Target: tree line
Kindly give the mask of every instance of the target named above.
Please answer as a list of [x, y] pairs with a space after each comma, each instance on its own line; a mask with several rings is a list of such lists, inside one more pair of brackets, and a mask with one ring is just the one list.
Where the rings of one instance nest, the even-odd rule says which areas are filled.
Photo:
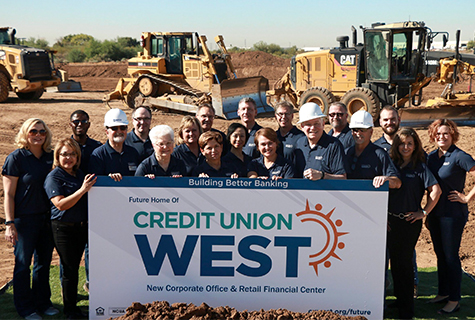
[[[55, 61], [60, 63], [75, 62], [86, 62], [119, 61], [129, 59], [137, 55], [142, 49], [138, 40], [130, 37], [117, 37], [117, 39], [100, 41], [89, 35], [83, 34], [72, 34], [61, 38], [50, 47], [47, 40], [39, 38], [38, 39], [31, 37], [27, 39], [20, 39], [18, 42], [23, 45], [48, 50], [55, 50]], [[296, 46], [288, 48], [284, 48], [276, 44], [268, 44], [263, 41], [259, 41], [252, 46], [252, 48], [246, 49], [235, 47], [228, 49], [229, 52], [234, 53], [246, 51], [262, 51], [284, 58], [289, 58], [300, 52]]]

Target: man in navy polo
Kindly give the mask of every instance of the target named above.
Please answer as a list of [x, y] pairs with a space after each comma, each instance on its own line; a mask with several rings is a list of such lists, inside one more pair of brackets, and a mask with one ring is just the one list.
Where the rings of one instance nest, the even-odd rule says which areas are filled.
[[400, 125], [400, 118], [396, 109], [389, 105], [385, 105], [382, 109], [380, 113], [379, 123], [383, 131], [383, 136], [374, 142], [374, 144], [382, 148], [389, 153], [393, 140], [396, 135]]
[[371, 142], [371, 138], [373, 130], [373, 119], [370, 113], [363, 110], [359, 110], [352, 115], [350, 123], [350, 127], [355, 141], [355, 145], [346, 150], [345, 165], [348, 179], [369, 179], [373, 180], [373, 187], [378, 188], [384, 184], [384, 182], [389, 181], [389, 188], [399, 188], [401, 184], [397, 170], [387, 152], [383, 149], [377, 146]]
[[223, 140], [223, 148], [222, 157], [229, 151], [229, 145], [227, 141], [226, 134], [221, 131], [214, 128], [213, 127], [215, 116], [215, 109], [208, 103], [203, 103], [198, 106], [196, 113], [196, 117], [201, 124], [204, 133], [209, 131], [216, 132], [220, 134]]
[[111, 109], [106, 113], [104, 123], [106, 134], [108, 139], [106, 143], [100, 147], [95, 149], [90, 157], [89, 166], [89, 172], [98, 175], [107, 175], [116, 181], [120, 181], [123, 176], [134, 176], [136, 170], [140, 162], [140, 157], [136, 149], [125, 144], [128, 122], [126, 114], [121, 109]]
[[249, 156], [253, 159], [259, 157], [259, 153], [256, 147], [254, 140], [255, 134], [258, 130], [262, 128], [255, 120], [257, 113], [257, 107], [255, 102], [252, 98], [248, 97], [240, 100], [237, 113], [241, 120], [241, 123], [245, 126], [249, 133], [249, 137], [246, 144], [243, 148], [243, 152]]
[[296, 147], [297, 140], [304, 136], [305, 134], [295, 126], [293, 124], [294, 112], [294, 107], [291, 103], [286, 101], [282, 101], [277, 104], [275, 108], [275, 117], [279, 127], [276, 131], [278, 140], [281, 142], [278, 148], [277, 153], [283, 156], [287, 159], [293, 162], [294, 150]]
[[91, 155], [94, 150], [102, 145], [102, 143], [89, 137], [87, 134], [90, 124], [89, 115], [85, 111], [81, 110], [75, 110], [71, 115], [69, 124], [72, 130], [72, 134], [71, 138], [75, 140], [79, 145], [81, 149], [81, 159], [80, 168], [85, 174], [89, 173], [89, 159]]
[[128, 133], [125, 142], [125, 144], [130, 146], [136, 149], [139, 154], [140, 158], [140, 162], [151, 155], [153, 153], [153, 149], [152, 144], [149, 138], [150, 126], [151, 126], [152, 114], [150, 108], [145, 106], [141, 106], [134, 109], [132, 113], [133, 126], [134, 126], [133, 130]]
[[300, 124], [305, 136], [298, 140], [296, 148], [294, 151], [295, 173], [294, 177], [299, 178], [303, 177], [311, 180], [330, 179], [346, 179], [346, 174], [344, 168], [344, 152], [343, 147], [338, 139], [330, 136], [324, 132], [324, 115], [321, 110], [320, 106], [312, 102], [308, 102], [301, 106], [299, 113]]
[[348, 113], [346, 105], [343, 103], [338, 101], [331, 104], [329, 108], [329, 112], [328, 115], [330, 124], [333, 128], [327, 133], [331, 136], [338, 138], [342, 144], [345, 150], [350, 147], [354, 145], [354, 141], [352, 135], [351, 130], [348, 123]]

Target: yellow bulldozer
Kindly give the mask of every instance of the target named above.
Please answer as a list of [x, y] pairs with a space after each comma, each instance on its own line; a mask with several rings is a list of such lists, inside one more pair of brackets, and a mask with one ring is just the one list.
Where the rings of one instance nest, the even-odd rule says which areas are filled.
[[450, 82], [455, 70], [463, 66], [463, 73], [471, 77], [473, 73], [473, 66], [465, 64], [457, 57], [445, 61], [440, 59], [440, 66], [434, 74], [429, 74], [427, 66], [427, 51], [436, 35], [443, 34], [445, 44], [448, 40], [448, 32], [434, 32], [422, 22], [409, 21], [390, 24], [377, 23], [368, 28], [363, 28], [364, 43], [357, 43], [357, 30], [352, 26], [353, 46], [348, 46], [349, 36], [337, 37], [340, 46], [332, 49], [301, 53], [292, 58], [289, 70], [267, 93], [268, 101], [272, 105], [281, 100], [287, 100], [298, 106], [310, 101], [314, 102], [321, 106], [323, 112], [327, 114], [329, 106], [332, 102], [339, 100], [346, 104], [350, 115], [363, 108], [371, 113], [376, 122], [381, 106], [391, 105], [399, 109], [404, 125], [423, 125], [433, 118], [448, 117], [464, 124], [475, 119], [475, 109], [469, 107], [464, 109], [460, 108], [461, 100], [465, 100], [465, 106], [475, 97], [471, 92], [464, 96], [456, 95], [449, 90], [444, 99], [439, 99], [430, 107], [420, 107], [422, 99], [422, 89], [435, 79], [441, 83]]
[[220, 49], [220, 53], [212, 54], [206, 45], [207, 37], [190, 32], [143, 32], [141, 38], [143, 52], [139, 52], [137, 56], [128, 60], [128, 77], [120, 79], [114, 91], [106, 95], [103, 100], [107, 103], [114, 99], [121, 99], [131, 108], [141, 105], [147, 105], [155, 107], [195, 113], [197, 105], [204, 102], [212, 103], [217, 115], [229, 119], [237, 118], [237, 109], [239, 100], [243, 97], [251, 97], [256, 101], [259, 113], [274, 111], [266, 102], [266, 91], [269, 90], [268, 80], [262, 77], [237, 78], [236, 73], [222, 36], [217, 36], [215, 40]]
[[58, 86], [61, 82], [61, 78], [57, 76], [55, 71], [52, 65], [48, 51], [15, 44], [15, 29], [8, 27], [0, 27], [0, 102], [4, 102], [7, 98], [10, 90], [14, 91], [20, 99], [32, 100], [39, 99], [42, 95], [46, 87]]

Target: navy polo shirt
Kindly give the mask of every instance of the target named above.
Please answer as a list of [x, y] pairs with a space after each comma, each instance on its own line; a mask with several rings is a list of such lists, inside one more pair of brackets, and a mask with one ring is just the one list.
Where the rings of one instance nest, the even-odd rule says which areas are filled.
[[254, 140], [256, 132], [263, 127], [256, 123], [255, 124], [249, 133], [249, 138], [246, 143], [246, 144], [243, 148], [243, 152], [249, 156], [254, 159], [259, 157], [260, 153], [258, 151]]
[[258, 158], [254, 159], [249, 163], [248, 168], [248, 172], [252, 171], [256, 172], [258, 176], [266, 176], [271, 178], [275, 176], [281, 177], [285, 179], [292, 178], [294, 177], [294, 170], [293, 165], [290, 161], [286, 159], [281, 155], [277, 155], [276, 161], [274, 163], [269, 169], [265, 166], [264, 162], [264, 158], [262, 155]]
[[466, 173], [471, 170], [471, 168], [475, 166], [475, 161], [471, 156], [454, 145], [452, 145], [445, 154], [439, 158], [438, 150], [435, 150], [429, 154], [427, 163], [429, 168], [436, 178], [442, 190], [442, 193], [437, 204], [431, 213], [437, 216], [460, 218], [468, 219], [468, 206], [459, 202], [451, 202], [448, 198], [450, 191], [457, 190], [455, 191], [463, 192], [466, 180]]
[[203, 161], [203, 162], [196, 167], [195, 167], [193, 171], [192, 176], [197, 177], [202, 173], [206, 174], [210, 177], [216, 177], [214, 178], [223, 177], [231, 177], [235, 172], [236, 174], [235, 168], [231, 166], [227, 163], [221, 162], [221, 166], [219, 170], [217, 170], [209, 165], [206, 161]]
[[324, 132], [323, 133], [317, 144], [312, 149], [306, 136], [300, 138], [297, 142], [297, 146], [294, 152], [295, 160], [294, 159], [295, 169], [295, 178], [303, 178], [303, 173], [306, 169], [310, 168], [330, 174], [338, 174], [340, 175], [345, 174], [344, 159], [344, 153], [343, 146], [337, 138], [330, 136]]
[[[86, 142], [84, 145], [80, 145], [81, 153], [81, 162], [79, 168], [79, 169], [85, 173], [88, 173], [89, 167], [89, 159], [91, 155], [94, 150], [102, 145], [102, 143], [96, 140], [87, 137]], [[70, 139], [74, 139], [73, 135]]]
[[49, 212], [50, 207], [48, 198], [43, 187], [43, 183], [47, 175], [51, 170], [53, 162], [53, 152], [44, 152], [39, 159], [28, 150], [24, 149], [17, 149], [7, 156], [2, 171], [2, 175], [7, 176], [19, 177], [14, 197], [15, 211], [15, 218], [28, 215], [39, 214]]
[[399, 178], [398, 172], [388, 153], [383, 149], [370, 142], [362, 152], [359, 157], [355, 157], [355, 146], [351, 147], [346, 151], [345, 164], [345, 168], [347, 171], [347, 179], [364, 179], [371, 180], [377, 176], [395, 176]]
[[95, 149], [91, 155], [89, 162], [89, 172], [98, 175], [108, 175], [111, 173], [119, 173], [123, 176], [134, 176], [136, 170], [140, 162], [140, 158], [138, 152], [133, 147], [123, 144], [123, 148], [121, 153], [117, 152], [110, 145], [108, 140], [104, 145]]
[[293, 128], [284, 136], [281, 135], [280, 129], [276, 129], [277, 137], [280, 142], [279, 146], [277, 150], [277, 153], [284, 156], [287, 160], [293, 161], [294, 155], [294, 151], [296, 147], [296, 144], [299, 139], [305, 135], [302, 131], [293, 126]]
[[[85, 176], [85, 174], [79, 169], [76, 174], [76, 176], [72, 176], [63, 169], [57, 166], [54, 170], [49, 173], [44, 182], [44, 188], [49, 199], [59, 196], [67, 197], [77, 191], [82, 186]], [[88, 208], [87, 195], [83, 195], [75, 205], [69, 209], [65, 210], [59, 210], [51, 201], [51, 219], [74, 223], [79, 222], [83, 222], [88, 220]]]
[[[340, 134], [334, 138], [338, 138], [341, 143], [342, 143], [344, 150], [348, 149], [349, 147], [354, 146], [355, 143], [353, 138], [351, 129], [349, 128], [349, 124], [347, 124]], [[333, 134], [334, 130], [332, 128], [328, 133], [328, 135], [333, 136]]]
[[384, 135], [373, 143], [376, 144], [374, 145], [381, 147], [379, 148], [383, 148], [388, 154], [392, 145], [385, 139]]
[[144, 143], [135, 133], [133, 129], [127, 135], [125, 142], [125, 144], [130, 146], [136, 149], [139, 154], [140, 158], [140, 162], [141, 162], [146, 158], [148, 157], [154, 152], [152, 144], [148, 136]]
[[156, 176], [161, 176], [170, 177], [175, 175], [179, 175], [186, 176], [186, 167], [183, 161], [179, 159], [172, 155], [168, 167], [165, 171], [159, 164], [156, 158], [155, 153], [153, 154], [140, 163], [136, 172], [135, 171], [135, 176], [144, 176], [148, 174], [153, 174]]
[[204, 161], [204, 157], [202, 156], [201, 151], [198, 156], [198, 157], [193, 153], [185, 143], [182, 144], [175, 147], [173, 152], [172, 155], [173, 156], [183, 161], [185, 165], [186, 169], [186, 176], [192, 176], [193, 170], [196, 166]]
[[226, 134], [221, 131], [214, 128], [210, 128], [212, 129], [210, 131], [219, 133], [220, 134], [222, 138], [223, 146], [222, 157], [228, 153], [230, 149], [230, 146], [228, 141], [227, 140]]
[[244, 162], [233, 153], [229, 152], [222, 158], [222, 162], [225, 163], [229, 164], [229, 166], [232, 166], [239, 177], [247, 177], [247, 169], [248, 165], [252, 159], [252, 158], [247, 155], [248, 154], [243, 154], [243, 156]]
[[437, 184], [438, 182], [425, 163], [419, 163], [414, 169], [410, 165], [403, 168], [398, 168], [399, 177], [402, 183], [401, 187], [397, 189], [389, 189], [389, 203], [388, 208], [389, 212], [395, 214], [411, 212], [415, 212], [422, 209], [421, 202], [426, 189]]

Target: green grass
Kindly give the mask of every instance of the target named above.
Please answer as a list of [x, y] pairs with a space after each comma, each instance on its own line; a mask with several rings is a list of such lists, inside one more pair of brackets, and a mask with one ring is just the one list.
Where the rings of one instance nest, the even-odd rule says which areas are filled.
[[[415, 311], [416, 319], [475, 319], [475, 282], [465, 275], [463, 275], [462, 282], [462, 293], [461, 310], [451, 315], [438, 315], [437, 310], [443, 307], [443, 305], [427, 304], [428, 300], [434, 298], [437, 291], [437, 277], [436, 268], [428, 268], [424, 269], [419, 269], [419, 296], [415, 301]], [[13, 303], [13, 290], [11, 287], [2, 295], [0, 295], [0, 319], [22, 319], [16, 312]], [[53, 305], [60, 310], [62, 310], [61, 288], [59, 284], [59, 266], [52, 266], [50, 274]], [[85, 281], [84, 267], [80, 267], [80, 276], [78, 288], [78, 306], [81, 306], [84, 312], [88, 311], [89, 302], [87, 293], [82, 288]], [[385, 319], [397, 319], [397, 309], [393, 308], [389, 308], [385, 313]], [[392, 292], [392, 287], [390, 287], [388, 293], [387, 302], [391, 302], [395, 300], [395, 296], [391, 296]], [[61, 313], [56, 316], [44, 317], [45, 320], [54, 319], [61, 319], [65, 316]]]
[[[55, 316], [45, 316], [42, 318], [46, 320], [53, 319], [64, 319], [64, 316], [62, 312], [63, 306], [61, 294], [61, 288], [59, 278], [59, 266], [51, 266], [50, 271], [50, 283], [52, 294], [51, 299], [54, 307], [60, 310], [59, 314]], [[0, 319], [24, 319], [18, 315], [14, 306], [13, 299], [13, 288], [11, 287], [2, 295], [0, 295]], [[78, 287], [78, 301], [77, 305], [80, 306], [84, 313], [88, 312], [89, 302], [89, 298], [87, 292], [82, 288], [86, 278], [84, 267], [80, 267]]]

